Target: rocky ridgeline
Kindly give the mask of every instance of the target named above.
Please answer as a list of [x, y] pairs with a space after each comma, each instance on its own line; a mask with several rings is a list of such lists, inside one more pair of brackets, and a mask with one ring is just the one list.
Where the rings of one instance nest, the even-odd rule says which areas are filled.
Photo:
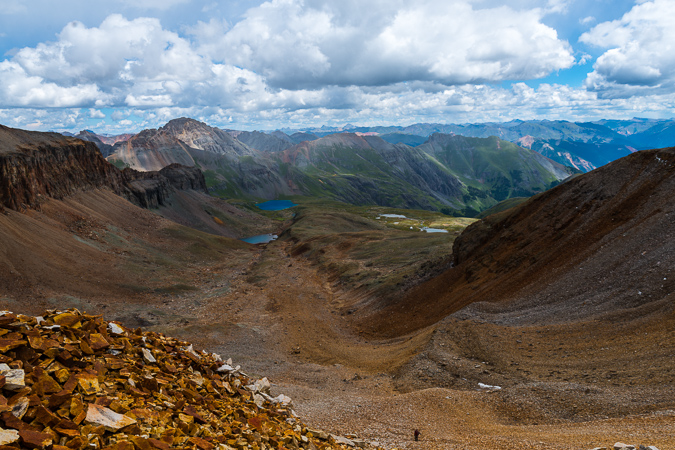
[[155, 208], [167, 203], [174, 190], [192, 189], [207, 193], [206, 183], [202, 172], [197, 168], [173, 164], [157, 172], [139, 172], [131, 169], [119, 170], [104, 159], [94, 143], [66, 137], [53, 133], [31, 132], [0, 126], [0, 209], [24, 210], [28, 208], [38, 208], [43, 201], [49, 198], [61, 199], [81, 190], [107, 188], [137, 205], [146, 208]]
[[207, 194], [208, 192], [203, 174], [198, 168], [183, 166], [179, 164], [172, 164], [156, 172], [141, 172], [128, 168], [124, 169], [121, 174], [124, 182], [124, 186], [120, 194], [133, 203], [144, 208], [156, 208], [167, 204], [172, 193], [176, 190], [196, 190]]
[[171, 448], [208, 450], [277, 449], [303, 449], [314, 450], [343, 449], [356, 445], [353, 441], [308, 428], [296, 418], [291, 408], [291, 399], [283, 395], [272, 398], [268, 379], [253, 380], [217, 355], [196, 351], [188, 343], [156, 333], [131, 330], [102, 318], [70, 311], [49, 311], [39, 318], [4, 312], [0, 314], [0, 450], [19, 448], [62, 450], [167, 450]]

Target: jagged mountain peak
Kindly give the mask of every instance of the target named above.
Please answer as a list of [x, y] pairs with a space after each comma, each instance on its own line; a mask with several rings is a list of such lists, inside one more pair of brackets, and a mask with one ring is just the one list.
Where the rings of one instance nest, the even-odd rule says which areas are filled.
[[192, 148], [209, 152], [233, 156], [253, 155], [257, 152], [235, 138], [225, 131], [190, 118], [180, 118], [169, 121], [164, 127], [159, 129], [159, 132], [169, 135], [181, 141]]
[[163, 127], [160, 127], [160, 130], [164, 130], [167, 131], [185, 128], [187, 127], [194, 128], [198, 128], [211, 129], [215, 128], [210, 126], [205, 123], [192, 118], [184, 117], [173, 119], [166, 123]]

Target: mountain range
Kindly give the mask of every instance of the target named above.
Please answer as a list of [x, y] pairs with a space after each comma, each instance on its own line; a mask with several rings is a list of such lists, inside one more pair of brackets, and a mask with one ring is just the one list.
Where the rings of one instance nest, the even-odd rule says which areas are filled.
[[[470, 137], [486, 137], [495, 136], [537, 151], [562, 164], [571, 166], [586, 172], [638, 150], [667, 147], [675, 144], [675, 121], [668, 119], [663, 120], [635, 118], [630, 120], [603, 120], [592, 122], [579, 122], [540, 120], [523, 121], [519, 120], [504, 123], [492, 122], [469, 124], [432, 124], [424, 123], [405, 126], [391, 126], [359, 127], [355, 126], [310, 128], [302, 131], [319, 138], [331, 133], [350, 132], [375, 134], [392, 143], [405, 143], [413, 146], [423, 144], [433, 133], [454, 134]], [[285, 133], [296, 133], [300, 130], [284, 129]]]
[[[120, 167], [126, 166], [139, 170], [157, 170], [171, 163], [200, 167], [204, 171], [210, 191], [226, 198], [252, 198], [272, 199], [282, 195], [298, 195], [319, 196], [356, 204], [367, 204], [418, 209], [441, 210], [449, 214], [473, 215], [512, 196], [529, 196], [545, 190], [578, 171], [555, 162], [538, 153], [495, 137], [474, 138], [436, 133], [423, 144], [415, 147], [404, 144], [392, 144], [377, 136], [352, 133], [338, 133], [294, 144], [275, 135], [267, 135], [260, 133], [226, 132], [191, 119], [177, 119], [156, 130], [146, 130], [123, 142], [116, 143], [108, 159]], [[274, 152], [255, 149], [238, 138], [252, 144], [274, 144]]]

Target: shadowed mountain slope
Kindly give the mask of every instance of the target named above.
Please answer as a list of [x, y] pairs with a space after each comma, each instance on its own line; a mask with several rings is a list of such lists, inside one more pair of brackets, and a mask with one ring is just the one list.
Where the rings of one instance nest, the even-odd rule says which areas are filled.
[[[375, 204], [408, 208], [462, 210], [465, 215], [471, 215], [504, 199], [516, 195], [531, 195], [542, 191], [570, 175], [573, 171], [538, 154], [497, 138], [480, 139], [436, 134], [427, 143], [414, 148], [401, 144], [391, 144], [376, 136], [362, 136], [350, 133], [330, 135], [314, 141], [302, 143], [276, 155], [288, 168], [289, 178], [301, 174], [314, 180], [315, 194], [321, 194], [354, 204]], [[302, 185], [299, 177], [295, 184]]]
[[558, 323], [604, 317], [634, 317], [657, 312], [670, 314], [675, 286], [671, 268], [675, 265], [675, 246], [673, 222], [675, 215], [675, 148], [639, 152], [611, 163], [588, 174], [577, 177], [514, 208], [486, 218], [468, 227], [454, 243], [453, 252], [456, 266], [435, 279], [419, 286], [395, 304], [373, 305], [369, 314], [364, 315], [363, 324], [371, 323], [373, 332], [393, 335], [405, 333], [433, 324], [441, 318], [470, 306], [459, 313], [459, 317], [470, 317], [477, 312], [502, 323]]

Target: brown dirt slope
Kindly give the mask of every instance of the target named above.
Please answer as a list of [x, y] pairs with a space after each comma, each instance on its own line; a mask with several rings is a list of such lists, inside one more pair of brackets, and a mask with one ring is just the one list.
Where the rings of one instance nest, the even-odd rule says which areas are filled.
[[261, 234], [276, 232], [280, 225], [264, 216], [237, 208], [223, 200], [195, 190], [176, 191], [171, 197], [169, 202], [154, 211], [166, 218], [180, 224], [208, 233], [239, 239]]
[[639, 152], [584, 175], [577, 177], [510, 210], [489, 217], [468, 227], [455, 242], [453, 249], [456, 266], [435, 279], [421, 285], [393, 304], [380, 305], [363, 315], [361, 325], [375, 333], [389, 336], [405, 334], [429, 325], [470, 305], [462, 314], [467, 318], [477, 311], [505, 323], [537, 323], [566, 322], [610, 315], [632, 318], [657, 311], [669, 311], [675, 286], [671, 268], [675, 265], [675, 245], [673, 223], [675, 210], [675, 148]]
[[222, 266], [245, 264], [254, 256], [254, 247], [240, 241], [204, 233], [178, 225], [151, 212], [137, 207], [107, 190], [98, 190], [78, 193], [63, 200], [49, 200], [42, 205], [41, 211], [29, 210], [23, 213], [8, 210], [0, 216], [0, 303], [5, 309], [16, 310], [30, 308], [31, 312], [50, 307], [112, 308], [124, 311], [124, 304], [137, 303], [151, 308], [161, 304], [163, 294], [198, 291], [204, 267], [215, 269]]

